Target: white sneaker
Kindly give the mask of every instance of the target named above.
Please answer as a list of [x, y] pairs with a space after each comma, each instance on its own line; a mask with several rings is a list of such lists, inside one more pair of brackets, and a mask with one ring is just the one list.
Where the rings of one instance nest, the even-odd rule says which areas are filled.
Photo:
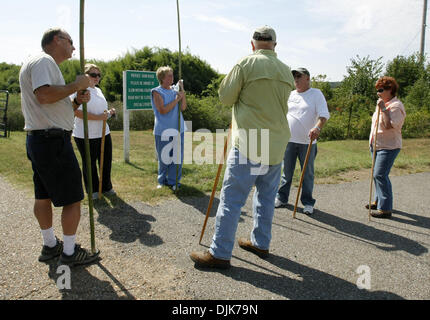
[[305, 205], [303, 211], [304, 214], [312, 214], [313, 212], [313, 206], [309, 205]]
[[275, 200], [275, 208], [279, 208], [284, 207], [289, 203], [285, 202], [280, 201], [277, 197]]
[[159, 184], [158, 184], [156, 188], [159, 189], [163, 188], [163, 185]]

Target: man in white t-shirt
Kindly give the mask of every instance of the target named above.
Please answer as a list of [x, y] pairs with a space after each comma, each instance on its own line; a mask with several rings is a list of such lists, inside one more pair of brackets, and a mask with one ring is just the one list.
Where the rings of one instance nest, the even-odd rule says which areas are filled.
[[318, 89], [310, 87], [310, 74], [308, 70], [304, 68], [298, 68], [292, 71], [296, 88], [291, 94], [288, 100], [288, 112], [287, 117], [290, 129], [291, 136], [284, 155], [283, 166], [283, 173], [280, 186], [276, 197], [275, 204], [275, 208], [285, 207], [287, 204], [296, 163], [298, 157], [302, 169], [304, 164], [308, 147], [311, 140], [313, 141], [303, 181], [301, 197], [301, 201], [304, 206], [303, 212], [306, 214], [312, 214], [314, 205], [316, 200], [312, 196], [314, 181], [314, 162], [317, 152], [317, 147], [316, 142], [323, 127], [330, 116], [325, 98], [321, 91]]
[[[80, 202], [84, 198], [81, 172], [71, 142], [71, 134], [74, 124], [74, 111], [81, 103], [90, 101], [90, 94], [84, 91], [90, 84], [88, 77], [84, 75], [78, 75], [73, 83], [66, 84], [58, 65], [71, 58], [74, 50], [73, 42], [70, 36], [66, 31], [57, 28], [47, 30], [42, 37], [41, 45], [43, 52], [29, 59], [21, 68], [19, 77], [21, 90], [21, 101], [25, 124], [24, 129], [27, 133], [26, 144], [27, 156], [32, 165], [35, 198], [34, 213], [42, 233], [43, 245], [38, 261], [47, 261], [60, 256], [59, 264], [73, 265], [90, 263], [97, 259], [98, 253], [92, 254], [75, 243], [77, 229], [80, 219]], [[61, 218], [64, 243], [55, 237], [53, 226], [53, 212], [52, 205], [63, 208]], [[78, 91], [76, 99], [72, 102], [69, 96]]]

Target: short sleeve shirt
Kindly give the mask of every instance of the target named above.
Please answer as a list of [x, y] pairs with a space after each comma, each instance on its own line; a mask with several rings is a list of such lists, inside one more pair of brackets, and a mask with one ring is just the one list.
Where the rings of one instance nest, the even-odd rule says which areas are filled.
[[70, 98], [66, 97], [52, 104], [40, 104], [37, 99], [34, 91], [40, 87], [44, 86], [65, 85], [65, 81], [59, 68], [54, 59], [49, 55], [45, 53], [41, 54], [32, 58], [23, 64], [21, 68], [19, 77], [20, 81], [22, 110], [25, 121], [25, 125], [24, 130], [40, 130], [52, 128], [61, 128], [65, 130], [72, 131], [74, 124], [74, 110]]
[[[291, 133], [290, 142], [302, 144], [310, 144], [309, 132], [316, 124], [320, 117], [327, 119], [330, 117], [326, 101], [322, 92], [316, 88], [309, 88], [307, 91], [299, 93], [296, 89], [292, 92], [288, 100], [288, 112], [287, 117]], [[314, 143], [316, 143], [315, 139]]]
[[[97, 87], [93, 88], [90, 87], [86, 89], [90, 92], [90, 100], [87, 104], [87, 112], [97, 115], [103, 114], [105, 110], [108, 110], [108, 105], [106, 100], [100, 88]], [[88, 135], [89, 139], [94, 139], [102, 137], [103, 124], [103, 120], [88, 120]], [[75, 116], [75, 120], [73, 132], [72, 136], [79, 138], [84, 139], [84, 124], [83, 119], [76, 117]], [[106, 123], [105, 135], [109, 135], [110, 131], [108, 123]], [[72, 99], [76, 97], [76, 93], [72, 95]], [[82, 105], [77, 110], [83, 110]]]

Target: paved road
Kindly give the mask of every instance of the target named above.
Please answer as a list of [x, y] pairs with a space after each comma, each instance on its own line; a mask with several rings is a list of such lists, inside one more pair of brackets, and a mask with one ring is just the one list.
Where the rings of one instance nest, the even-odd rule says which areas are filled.
[[[213, 233], [214, 216], [218, 201], [214, 202], [214, 208], [208, 223], [202, 247], [198, 243], [200, 232], [209, 197], [176, 199], [162, 202], [155, 206], [137, 202], [125, 203], [121, 196], [97, 202], [95, 210], [97, 246], [101, 251], [102, 260], [98, 264], [71, 269], [70, 289], [59, 289], [58, 285], [67, 285], [66, 272], [57, 269], [56, 262], [40, 263], [36, 260], [41, 248], [41, 236], [32, 213], [33, 200], [31, 192], [18, 190], [0, 177], [0, 299], [178, 299], [182, 300], [211, 299], [276, 299], [430, 299], [430, 261], [429, 257], [430, 237], [430, 172], [392, 177], [395, 196], [395, 214], [391, 220], [367, 220], [367, 211], [362, 207], [368, 198], [369, 181], [362, 181], [332, 185], [315, 185], [316, 211], [311, 217], [298, 213], [296, 219], [292, 219], [292, 208], [276, 209], [270, 258], [263, 260], [235, 245], [231, 270], [211, 271], [196, 269], [188, 256], [191, 250], [205, 250], [209, 244]], [[248, 236], [252, 223], [251, 200], [247, 199], [236, 236]], [[89, 222], [87, 210], [84, 208], [77, 240], [89, 248]], [[58, 209], [54, 226], [57, 235], [61, 238], [59, 212]], [[356, 284], [360, 277], [362, 284], [371, 286], [368, 290], [359, 289]], [[296, 199], [294, 189], [291, 201]]]

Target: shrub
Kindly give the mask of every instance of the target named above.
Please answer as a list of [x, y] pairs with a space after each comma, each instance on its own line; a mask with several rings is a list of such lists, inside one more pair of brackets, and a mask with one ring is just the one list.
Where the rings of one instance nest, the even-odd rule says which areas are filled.
[[8, 120], [9, 129], [12, 131], [21, 131], [24, 129], [24, 125], [25, 123], [21, 108], [21, 102], [20, 95], [18, 94], [10, 94], [9, 97], [7, 116]]
[[342, 140], [345, 138], [346, 130], [346, 123], [343, 118], [345, 118], [339, 113], [334, 113], [333, 115], [332, 113], [330, 118], [326, 123], [318, 139], [320, 141]]
[[407, 113], [404, 124], [402, 128], [402, 136], [405, 138], [430, 137], [430, 112], [426, 111], [417, 111], [412, 113]]
[[193, 131], [200, 129], [207, 129], [214, 132], [218, 129], [227, 129], [231, 121], [231, 107], [225, 106], [222, 105], [217, 97], [210, 96], [206, 97], [200, 97], [193, 95], [187, 95], [187, 108], [184, 112], [184, 119], [187, 121], [192, 121], [192, 127]]

